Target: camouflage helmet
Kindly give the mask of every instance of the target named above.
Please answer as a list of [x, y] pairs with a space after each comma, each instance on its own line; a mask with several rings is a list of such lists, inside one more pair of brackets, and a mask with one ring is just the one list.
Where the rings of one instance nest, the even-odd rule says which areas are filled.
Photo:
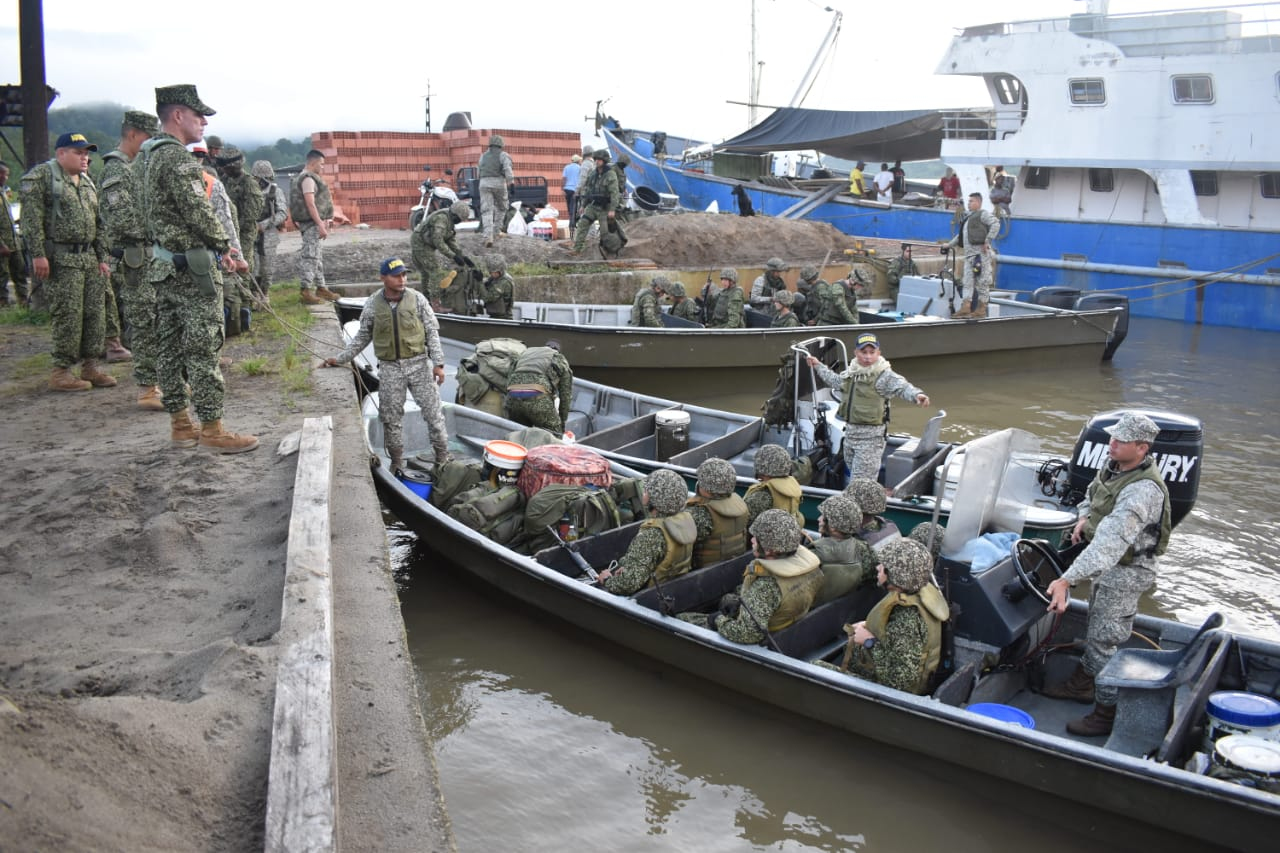
[[843, 493], [857, 501], [865, 514], [878, 515], [884, 512], [886, 505], [885, 492], [877, 481], [867, 478], [854, 478], [846, 487]]
[[503, 137], [497, 134], [492, 134], [489, 139], [488, 144], [491, 147], [503, 148], [505, 144]]
[[800, 277], [806, 281], [815, 281], [819, 276], [819, 271], [816, 266], [810, 265], [805, 265], [800, 272]]
[[649, 282], [650, 286], [656, 290], [660, 290], [664, 292], [669, 292], [671, 285], [670, 280], [664, 275], [659, 274], [652, 277]]
[[916, 593], [929, 582], [932, 572], [932, 561], [927, 550], [917, 542], [907, 539], [899, 539], [891, 542], [878, 552], [879, 561], [884, 567], [888, 584], [899, 588], [909, 594]]
[[253, 163], [251, 169], [251, 174], [256, 177], [270, 182], [274, 177], [274, 169], [269, 160], [258, 160]]
[[788, 268], [786, 263], [781, 258], [775, 257], [771, 257], [766, 263], [766, 269], [773, 272], [779, 272], [786, 271]]
[[631, 159], [627, 153], [623, 152], [616, 159], [617, 165], [624, 167], [631, 163]]
[[209, 149], [223, 149], [223, 142], [219, 136], [215, 135], [210, 135], [205, 138], [205, 143]]
[[217, 157], [218, 163], [222, 165], [231, 165], [237, 163], [243, 163], [244, 155], [241, 149], [233, 145], [221, 147], [221, 152]]
[[793, 305], [795, 301], [795, 294], [788, 290], [778, 290], [773, 295], [772, 300], [781, 305], [789, 307]]
[[670, 284], [667, 289], [667, 293], [673, 297], [683, 297], [687, 296], [683, 283], [678, 281], [675, 281]]
[[819, 508], [821, 515], [825, 518], [827, 526], [833, 531], [848, 535], [856, 534], [862, 527], [862, 509], [854, 499], [841, 494], [832, 496], [823, 501]]
[[458, 217], [462, 221], [469, 221], [473, 216], [471, 204], [468, 201], [462, 200], [453, 203], [450, 208], [451, 213]]
[[756, 476], [779, 477], [791, 476], [793, 470], [793, 463], [790, 455], [785, 448], [776, 444], [765, 444], [755, 453], [754, 468]]
[[769, 509], [761, 513], [750, 526], [749, 531], [764, 552], [782, 555], [794, 554], [801, 542], [801, 531], [794, 517], [787, 511], [780, 509]]
[[499, 253], [492, 253], [485, 256], [485, 262], [487, 269], [491, 272], [501, 272], [506, 270], [506, 261], [503, 255]]
[[720, 279], [727, 279], [736, 284], [738, 280], [738, 273], [736, 269], [732, 268], [723, 268], [720, 274]]
[[688, 494], [686, 483], [680, 475], [669, 469], [659, 469], [646, 476], [644, 483], [644, 491], [648, 496], [649, 504], [659, 516], [669, 516], [681, 511], [686, 505]]
[[606, 149], [601, 149], [591, 153], [593, 159], [607, 163], [611, 160], [610, 152]]
[[933, 522], [922, 522], [912, 529], [907, 538], [919, 544], [930, 551], [932, 559], [936, 561], [940, 555], [945, 529], [940, 525]]
[[736, 471], [731, 463], [723, 459], [713, 457], [702, 462], [698, 467], [696, 473], [698, 488], [706, 492], [712, 497], [724, 497], [733, 492], [736, 484]]

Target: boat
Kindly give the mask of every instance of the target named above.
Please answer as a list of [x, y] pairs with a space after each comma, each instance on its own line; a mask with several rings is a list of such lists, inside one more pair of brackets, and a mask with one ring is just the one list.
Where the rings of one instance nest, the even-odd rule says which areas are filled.
[[1268, 3], [1111, 15], [1107, 0], [1090, 0], [1088, 12], [1067, 17], [981, 24], [955, 35], [936, 72], [982, 78], [992, 103], [982, 110], [919, 110], [876, 113], [780, 108], [758, 125], [715, 146], [622, 126], [610, 116], [597, 116], [598, 129], [615, 156], [627, 152], [638, 197], [664, 196], [689, 209], [734, 209], [734, 190], [744, 190], [758, 214], [818, 219], [856, 236], [925, 241], [949, 239], [954, 232], [953, 212], [940, 206], [853, 200], [838, 181], [789, 181], [771, 176], [768, 152], [812, 148], [833, 156], [872, 162], [940, 158], [960, 176], [963, 193], [990, 194], [988, 169], [1002, 163], [1019, 172], [998, 243], [998, 286], [1019, 292], [1057, 286], [1078, 292], [1113, 291], [1128, 294], [1135, 316], [1280, 331], [1280, 252], [1280, 112], [1275, 109], [1280, 32], [1280, 4]]
[[[460, 571], [525, 607], [743, 696], [745, 701], [769, 703], [799, 719], [810, 720], [1079, 804], [1211, 843], [1244, 850], [1270, 850], [1280, 829], [1280, 795], [1259, 788], [1276, 784], [1255, 766], [1242, 781], [1227, 781], [1206, 756], [1226, 751], [1226, 739], [1204, 746], [1202, 733], [1214, 731], [1205, 703], [1227, 690], [1276, 696], [1280, 643], [1224, 631], [1216, 613], [1200, 627], [1142, 615], [1135, 622], [1136, 632], [1102, 676], [1122, 684], [1115, 731], [1106, 742], [1064, 734], [1063, 721], [1079, 716], [1083, 706], [1045, 697], [1031, 689], [1039, 677], [1061, 678], [1072, 663], [1063, 646], [1083, 639], [1088, 606], [1076, 599], [1058, 623], [1044, 608], [1044, 587], [1060, 568], [1055, 552], [1032, 540], [1020, 539], [998, 563], [980, 574], [949, 556], [948, 540], [993, 523], [989, 514], [949, 524], [939, 569], [941, 581], [957, 608], [954, 658], [940, 683], [926, 697], [909, 694], [815, 665], [812, 660], [839, 660], [845, 646], [844, 624], [864, 616], [879, 595], [866, 588], [815, 609], [794, 625], [770, 636], [768, 645], [739, 645], [668, 614], [710, 608], [740, 581], [748, 556], [708, 566], [629, 597], [615, 596], [584, 580], [580, 560], [598, 569], [621, 555], [638, 527], [634, 523], [578, 539], [571, 551], [557, 546], [527, 555], [500, 545], [451, 517], [387, 467], [374, 394], [362, 406], [372, 475], [384, 504]], [[1017, 443], [1017, 429], [987, 436], [958, 485], [979, 506], [998, 505], [999, 477], [988, 475]], [[446, 403], [445, 415], [455, 456], [477, 458], [486, 442], [505, 437], [506, 424], [486, 413]], [[431, 451], [421, 418], [405, 418], [405, 452]]]

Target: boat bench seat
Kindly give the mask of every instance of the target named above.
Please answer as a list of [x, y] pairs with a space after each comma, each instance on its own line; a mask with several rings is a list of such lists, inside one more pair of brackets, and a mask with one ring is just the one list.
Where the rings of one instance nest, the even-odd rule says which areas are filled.
[[587, 434], [579, 434], [578, 444], [600, 450], [621, 451], [625, 448], [645, 440], [653, 442], [656, 426], [654, 413], [649, 413], [615, 425]]
[[1155, 755], [1157, 762], [1179, 762], [1183, 760], [1187, 741], [1193, 726], [1203, 716], [1209, 695], [1217, 689], [1235, 643], [1232, 637], [1225, 635], [1213, 653], [1203, 671], [1184, 694], [1180, 693], [1175, 702], [1172, 722]]
[[691, 446], [689, 450], [673, 456], [667, 462], [672, 466], [696, 468], [704, 461], [713, 457], [730, 460], [750, 450], [762, 438], [764, 427], [763, 418], [757, 418], [752, 422], [702, 444]]
[[836, 599], [811, 610], [795, 623], [772, 635], [780, 651], [788, 656], [807, 660], [811, 659], [813, 651], [830, 644], [833, 638], [844, 636], [843, 626], [851, 621], [860, 604], [856, 595], [850, 594]]
[[747, 564], [753, 559], [753, 555], [749, 552], [738, 557], [695, 570], [662, 583], [661, 593], [656, 586], [649, 587], [635, 594], [635, 600], [643, 606], [656, 610], [662, 610], [662, 597], [666, 599], [667, 612], [673, 614], [703, 608], [709, 604], [717, 606], [721, 596], [736, 589]]

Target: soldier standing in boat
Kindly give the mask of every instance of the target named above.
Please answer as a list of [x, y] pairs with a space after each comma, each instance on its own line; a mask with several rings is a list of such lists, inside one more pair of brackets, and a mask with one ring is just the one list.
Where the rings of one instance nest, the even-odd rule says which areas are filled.
[[696, 529], [692, 516], [686, 509], [688, 494], [683, 478], [670, 469], [658, 469], [647, 476], [644, 483], [643, 502], [652, 515], [644, 521], [621, 559], [613, 566], [599, 573], [599, 580], [606, 590], [617, 595], [631, 595], [654, 583], [655, 577], [659, 584], [688, 572], [691, 568]]
[[540, 427], [556, 435], [562, 435], [569, 415], [573, 391], [573, 375], [567, 360], [559, 351], [560, 345], [556, 340], [549, 340], [545, 346], [527, 348], [518, 357], [509, 374], [506, 403], [506, 416], [521, 425]]
[[994, 276], [994, 254], [991, 249], [991, 241], [999, 233], [999, 222], [993, 214], [982, 207], [983, 199], [981, 193], [970, 193], [968, 203], [968, 213], [961, 222], [959, 231], [946, 247], [963, 247], [963, 268], [962, 283], [966, 297], [965, 304], [950, 316], [954, 318], [983, 318], [987, 316], [989, 298]]

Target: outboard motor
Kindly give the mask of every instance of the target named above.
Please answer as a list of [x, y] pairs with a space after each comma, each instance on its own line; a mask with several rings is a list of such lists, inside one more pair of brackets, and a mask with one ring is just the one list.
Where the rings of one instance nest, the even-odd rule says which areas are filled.
[[1074, 309], [1079, 310], [1119, 307], [1123, 309], [1103, 354], [1103, 361], [1110, 361], [1127, 336], [1130, 315], [1129, 300], [1127, 296], [1107, 291], [1089, 291], [1075, 300]]
[[[1175, 526], [1193, 507], [1197, 496], [1203, 448], [1203, 428], [1199, 419], [1171, 412], [1136, 410], [1153, 420], [1160, 430], [1149, 454], [1155, 458], [1170, 495], [1171, 523]], [[1126, 410], [1117, 410], [1096, 415], [1086, 425], [1077, 439], [1068, 468], [1067, 494], [1063, 498], [1063, 504], [1074, 505], [1084, 498], [1086, 490], [1100, 466], [1107, 461], [1110, 436], [1104, 429], [1115, 424]]]

